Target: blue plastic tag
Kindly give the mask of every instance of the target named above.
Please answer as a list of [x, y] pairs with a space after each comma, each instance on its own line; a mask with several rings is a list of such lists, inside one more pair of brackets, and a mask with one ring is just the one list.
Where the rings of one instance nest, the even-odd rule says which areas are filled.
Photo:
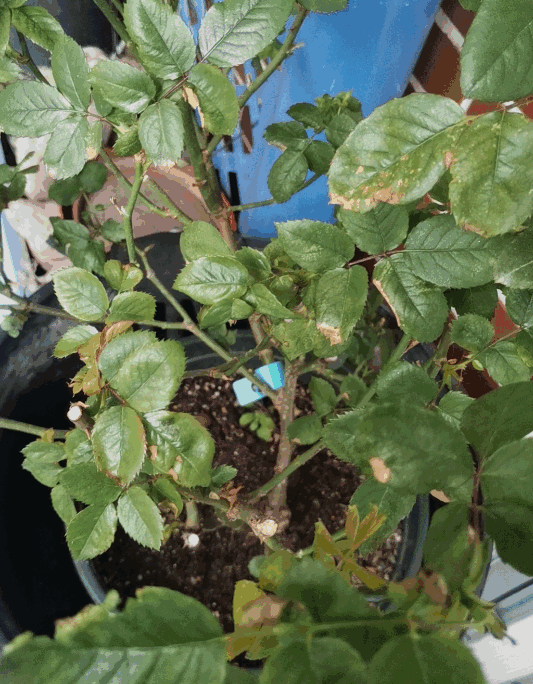
[[[275, 362], [260, 367], [255, 373], [259, 378], [273, 389], [276, 390], [284, 386], [284, 372], [282, 362]], [[241, 406], [245, 406], [258, 400], [266, 396], [258, 390], [246, 377], [233, 383], [233, 388], [238, 402]]]

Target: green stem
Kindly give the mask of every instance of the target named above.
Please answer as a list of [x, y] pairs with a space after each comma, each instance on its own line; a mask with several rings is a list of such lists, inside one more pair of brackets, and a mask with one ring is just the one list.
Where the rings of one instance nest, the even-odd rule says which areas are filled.
[[[237, 211], [243, 211], [251, 209], [263, 207], [272, 205], [277, 203], [274, 198], [270, 198], [270, 199], [258, 202], [253, 202], [241, 205], [237, 205], [229, 207], [224, 209], [224, 213], [228, 214]], [[322, 174], [316, 173], [305, 182], [296, 192], [300, 192], [309, 186], [317, 180]]]
[[434, 379], [440, 370], [441, 367], [439, 362], [446, 356], [449, 347], [451, 343], [451, 334], [448, 326], [436, 350], [434, 355], [427, 361], [423, 364], [422, 368], [428, 372], [430, 378]]
[[112, 3], [115, 7], [120, 13], [122, 16], [124, 13], [124, 8], [122, 2], [119, 0], [111, 0]]
[[185, 225], [190, 225], [194, 221], [186, 215], [176, 204], [164, 190], [152, 178], [148, 177], [147, 185], [151, 188], [161, 201], [173, 213], [173, 217], [177, 218]]
[[[335, 542], [343, 540], [347, 537], [345, 529], [343, 529], [331, 535], [332, 540]], [[311, 546], [296, 552], [296, 557], [301, 558], [312, 554], [314, 550], [314, 546]]]
[[38, 68], [30, 54], [26, 40], [25, 36], [21, 32], [17, 30], [16, 32], [21, 46], [22, 53], [24, 57], [24, 62], [31, 72], [35, 75], [38, 80], [45, 84], [50, 85], [46, 78], [43, 75]]
[[119, 36], [128, 46], [138, 61], [138, 56], [135, 47], [132, 42], [124, 24], [114, 13], [106, 0], [93, 0], [94, 3], [106, 18]]
[[42, 314], [73, 321], [80, 324], [80, 319], [73, 316], [62, 310], [44, 306], [35, 304], [30, 302], [26, 302], [23, 304], [11, 304], [5, 305], [12, 309], [22, 311], [30, 311], [37, 314]]
[[[266, 81], [288, 55], [292, 48], [298, 32], [308, 12], [305, 8], [300, 7], [293, 23], [289, 30], [282, 46], [276, 55], [270, 62], [265, 70], [251, 83], [238, 100], [240, 109], [242, 109], [248, 100]], [[207, 151], [209, 155], [213, 152], [223, 137], [218, 135], [212, 139], [207, 147]]]
[[283, 470], [262, 486], [250, 493], [248, 497], [249, 501], [253, 501], [264, 496], [280, 483], [322, 450], [325, 446], [324, 442], [320, 440], [308, 450], [298, 456]]
[[191, 500], [185, 503], [186, 513], [186, 522], [185, 527], [190, 529], [191, 528], [197, 528], [201, 527], [200, 519], [196, 502]]
[[[21, 432], [39, 437], [41, 437], [49, 431], [49, 429], [40, 427], [30, 424], [5, 418], [0, 417], [0, 429], [6, 429]], [[69, 431], [65, 430], [54, 430], [54, 439], [64, 439]]]
[[123, 223], [126, 239], [129, 264], [136, 264], [135, 249], [132, 226], [132, 216], [144, 176], [148, 165], [143, 163], [137, 156], [135, 159], [135, 174], [130, 196], [124, 212], [124, 218]]

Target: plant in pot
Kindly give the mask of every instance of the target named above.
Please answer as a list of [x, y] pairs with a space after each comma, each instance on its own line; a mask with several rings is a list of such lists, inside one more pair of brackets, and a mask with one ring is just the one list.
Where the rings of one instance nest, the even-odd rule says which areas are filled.
[[[234, 631], [226, 634], [208, 608], [184, 593], [147, 585], [119, 611], [119, 593], [111, 590], [104, 602], [57, 624], [54, 640], [23, 633], [6, 648], [0, 666], [5, 681], [99, 680], [127, 676], [129, 681], [247, 682], [252, 676], [227, 663], [242, 653], [263, 663], [262, 682], [484, 682], [481, 668], [459, 637], [470, 627], [503, 639], [506, 630], [490, 605], [475, 596], [493, 540], [502, 560], [531, 575], [533, 449], [532, 320], [532, 173], [533, 124], [507, 104], [533, 91], [529, 65], [513, 59], [531, 10], [524, 0], [502, 14], [502, 0], [485, 0], [469, 32], [463, 53], [462, 87], [467, 96], [504, 103], [488, 114], [468, 117], [454, 101], [438, 96], [417, 94], [388, 102], [363, 120], [357, 100], [349, 92], [294, 105], [287, 113], [292, 120], [269, 126], [265, 137], [283, 151], [268, 176], [272, 202], [282, 202], [327, 172], [330, 201], [337, 206], [332, 224], [305, 218], [276, 224], [277, 236], [262, 252], [238, 244], [223, 202], [210, 156], [225, 135], [230, 135], [247, 100], [290, 54], [307, 12], [340, 9], [329, 2], [265, 4], [226, 0], [210, 8], [200, 28], [198, 46], [169, 3], [158, 0], [129, 0], [110, 16], [142, 68], [111, 62], [88, 71], [79, 46], [58, 34], [50, 35], [55, 87], [48, 86], [32, 63], [33, 81], [16, 68], [28, 59], [7, 46], [3, 67], [11, 82], [0, 94], [0, 126], [10, 135], [50, 136], [45, 160], [60, 181], [83, 173], [87, 149], [100, 141], [100, 123], [110, 122], [118, 136], [114, 152], [135, 157], [135, 174], [128, 203], [113, 235], [127, 244], [127, 264], [108, 258], [99, 270], [84, 260], [98, 248], [101, 227], [59, 222], [53, 227], [63, 249], [76, 240], [72, 267], [53, 274], [54, 289], [61, 308], [51, 310], [14, 296], [5, 277], [2, 291], [14, 300], [7, 323], [14, 334], [32, 310], [73, 321], [53, 351], [57, 357], [79, 355], [82, 366], [71, 382], [74, 394], [83, 393], [67, 413], [75, 427], [67, 432], [0, 419], [0, 427], [39, 436], [24, 449], [23, 467], [50, 489], [54, 507], [67, 526], [66, 539], [74, 559], [91, 559], [108, 550], [119, 526], [137, 542], [155, 550], [179, 532], [194, 549], [211, 508], [210, 527], [233, 528], [264, 547], [249, 565], [254, 580], [237, 581], [233, 599]], [[131, 222], [149, 166], [179, 163], [187, 154], [213, 222], [192, 221], [184, 214], [180, 250], [187, 264], [176, 273], [173, 289], [203, 306], [196, 318], [154, 273], [148, 249], [137, 248]], [[287, 543], [295, 513], [289, 504], [290, 477], [322, 457], [327, 448], [334, 463], [353, 465], [366, 479], [350, 499], [336, 530], [318, 512], [311, 545]], [[365, 568], [355, 553], [394, 528], [419, 496], [433, 491], [450, 502], [434, 515], [424, 547], [425, 564], [415, 577], [390, 581]], [[252, 473], [256, 463], [215, 465], [216, 433], [224, 415], [215, 381], [222, 380], [243, 407], [230, 431], [242, 430], [257, 445], [276, 443], [270, 474], [250, 491], [234, 483]], [[469, 367], [486, 368], [501, 387], [474, 401], [460, 391], [461, 373]], [[371, 313], [377, 292], [389, 305], [401, 330], [391, 351], [385, 330], [373, 340], [369, 326], [380, 326]], [[268, 62], [239, 98], [226, 75], [229, 69], [260, 54]], [[221, 361], [187, 369], [188, 339], [158, 339], [158, 330], [191, 334]], [[519, 328], [505, 339], [494, 342], [491, 320], [498, 288], [505, 288], [508, 312]], [[189, 413], [188, 381], [206, 382], [205, 410], [220, 405], [220, 416]], [[178, 322], [154, 321], [155, 299], [140, 289], [149, 280], [181, 317]], [[434, 343], [432, 356], [420, 365], [405, 362], [406, 351], [419, 343]], [[21, 1], [9, 0], [1, 17], [23, 31]], [[255, 342], [236, 346], [234, 322], [247, 319]], [[466, 351], [461, 361], [447, 357], [452, 342]], [[21, 169], [2, 183], [8, 194]], [[295, 10], [284, 42], [276, 39]], [[92, 100], [98, 115], [87, 112]]]

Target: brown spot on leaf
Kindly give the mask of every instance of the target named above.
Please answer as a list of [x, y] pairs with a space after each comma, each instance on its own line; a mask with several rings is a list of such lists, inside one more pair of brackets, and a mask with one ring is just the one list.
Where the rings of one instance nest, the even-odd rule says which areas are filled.
[[330, 199], [329, 204], [336, 204], [341, 205], [344, 209], [351, 210], [353, 209], [355, 203], [355, 199], [348, 199], [340, 195], [334, 193], [330, 193]]
[[446, 151], [444, 155], [444, 164], [446, 168], [446, 169], [450, 169], [451, 167], [457, 160], [451, 151]]
[[385, 483], [389, 481], [391, 476], [391, 471], [386, 465], [384, 461], [376, 457], [372, 457], [369, 462], [372, 469], [373, 474], [376, 480], [382, 483]]
[[394, 314], [395, 315], [398, 326], [401, 327], [400, 320], [385, 291], [380, 281], [373, 279], [374, 284], [385, 300]]
[[472, 224], [465, 223], [461, 226], [464, 230], [468, 231], [473, 232], [483, 237], [487, 237], [486, 236], [485, 232], [481, 229], [477, 227], [472, 225]]
[[328, 325], [323, 323], [319, 323], [316, 327], [330, 342], [331, 346], [339, 344], [343, 341], [339, 329]]
[[362, 165], [360, 166], [359, 166], [355, 173], [358, 174], [362, 173], [364, 171], [364, 167]]
[[430, 493], [436, 498], [441, 501], [445, 503], [449, 503], [451, 501], [450, 500], [442, 491], [438, 490], [432, 490]]
[[391, 204], [399, 204], [401, 198], [405, 196], [405, 194], [400, 194], [394, 191], [393, 191], [391, 187], [382, 189], [373, 194], [373, 199], [377, 202], [385, 202]]

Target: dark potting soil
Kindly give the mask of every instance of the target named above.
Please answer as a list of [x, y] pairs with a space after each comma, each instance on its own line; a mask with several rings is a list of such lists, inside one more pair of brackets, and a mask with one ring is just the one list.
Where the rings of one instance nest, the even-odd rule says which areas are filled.
[[[252, 533], [219, 526], [212, 507], [198, 505], [204, 529], [191, 530], [199, 536], [200, 542], [194, 549], [186, 545], [189, 532], [181, 524], [158, 553], [136, 543], [119, 526], [114, 542], [107, 552], [93, 560], [93, 565], [105, 590], [116, 589], [124, 600], [135, 595], [136, 589], [147, 585], [168, 587], [195, 598], [203, 603], [216, 615], [226, 632], [233, 631], [232, 606], [234, 585], [240, 579], [254, 579], [248, 570], [248, 563], [253, 557], [265, 553], [262, 544]], [[276, 431], [270, 443], [260, 440], [246, 428], [239, 427], [239, 416], [256, 408], [237, 405], [230, 381], [201, 377], [183, 380], [171, 409], [192, 414], [209, 430], [216, 444], [214, 465], [230, 464], [239, 470], [229, 488], [239, 488], [238, 497], [251, 492], [273, 477], [279, 435]], [[350, 464], [338, 460], [330, 452], [323, 450], [289, 477], [287, 499], [292, 515], [289, 527], [279, 536], [280, 542], [293, 551], [311, 546], [314, 535], [314, 523], [320, 519], [332, 534], [344, 526], [347, 506], [355, 490], [364, 480]], [[394, 567], [401, 531], [401, 526], [384, 544], [367, 559], [358, 561], [365, 567], [373, 569], [385, 579], [390, 579]], [[311, 413], [313, 409], [307, 390], [299, 387], [296, 400], [297, 414]], [[308, 447], [296, 446], [295, 455], [304, 452]], [[180, 521], [185, 521], [183, 512]]]

